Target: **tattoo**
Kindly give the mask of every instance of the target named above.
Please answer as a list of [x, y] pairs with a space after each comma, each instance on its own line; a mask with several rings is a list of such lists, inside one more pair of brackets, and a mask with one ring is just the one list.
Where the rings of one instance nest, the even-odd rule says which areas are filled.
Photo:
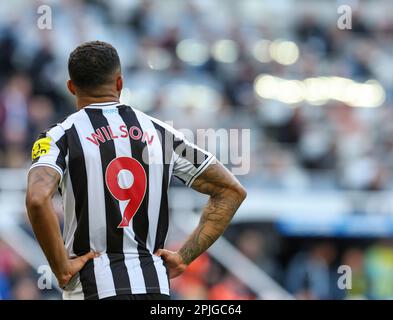
[[31, 185], [33, 185], [39, 183], [49, 183], [50, 185], [57, 184], [57, 183], [59, 179], [59, 174], [54, 170], [50, 168], [44, 167], [36, 167], [31, 170], [30, 179], [32, 180], [30, 181]]
[[179, 251], [184, 263], [189, 264], [210, 247], [223, 233], [229, 224], [233, 216], [245, 197], [245, 192], [236, 178], [219, 163], [209, 166], [195, 181], [192, 187], [196, 190], [202, 193], [209, 194], [210, 198], [206, 206], [203, 211], [198, 227], [194, 231]]
[[63, 275], [68, 259], [67, 252], [61, 234], [58, 217], [57, 217], [51, 200], [58, 186], [60, 179], [60, 174], [52, 168], [43, 166], [38, 166], [29, 171], [26, 199], [27, 212], [35, 235], [55, 275], [59, 276]]
[[59, 180], [60, 182], [60, 177], [59, 173], [55, 170], [51, 168], [43, 166], [39, 166], [32, 169], [29, 174], [28, 180], [28, 190], [33, 191], [41, 190], [48, 194], [53, 194], [56, 190], [58, 186]]

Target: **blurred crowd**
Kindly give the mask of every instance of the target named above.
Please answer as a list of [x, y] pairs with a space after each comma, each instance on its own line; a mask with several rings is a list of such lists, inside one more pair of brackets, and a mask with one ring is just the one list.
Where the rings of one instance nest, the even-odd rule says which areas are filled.
[[[300, 239], [282, 238], [277, 241], [277, 234], [248, 225], [247, 227], [234, 228], [230, 232], [236, 235], [232, 237], [236, 246], [240, 251], [297, 299], [308, 300], [373, 299], [393, 299], [393, 261], [392, 240], [388, 239], [360, 241], [356, 239], [328, 239], [316, 238]], [[243, 283], [230, 273], [211, 257], [205, 255], [193, 263], [183, 276], [172, 282], [172, 289], [176, 297], [184, 299], [253, 299], [260, 298], [256, 293], [249, 290]], [[269, 241], [276, 241], [273, 246]]]
[[[67, 55], [80, 42], [93, 39], [108, 40], [118, 49], [122, 60], [126, 91], [132, 104], [164, 120], [172, 121], [176, 128], [251, 128], [251, 172], [248, 184], [273, 188], [340, 188], [360, 190], [391, 189], [390, 168], [393, 144], [390, 122], [393, 118], [391, 95], [393, 87], [393, 61], [388, 58], [392, 49], [393, 25], [390, 20], [381, 18], [372, 24], [360, 7], [354, 7], [351, 30], [339, 30], [336, 25], [336, 9], [333, 4], [330, 20], [323, 19], [323, 11], [305, 12], [299, 16], [295, 15], [280, 25], [272, 19], [257, 19], [258, 9], [264, 18], [262, 7], [253, 9], [254, 1], [243, 1], [237, 4], [223, 1], [174, 1], [170, 4], [159, 1], [112, 1], [51, 1], [52, 29], [39, 29], [37, 25], [39, 1], [19, 1], [14, 10], [0, 20], [0, 165], [4, 167], [23, 167], [28, 165], [31, 143], [40, 131], [74, 110], [73, 98], [66, 91]], [[261, 100], [254, 92], [254, 79], [263, 73], [290, 79], [302, 79], [321, 76], [340, 76], [362, 82], [375, 78], [384, 86], [386, 94], [385, 104], [378, 108], [358, 108], [331, 101], [319, 106], [304, 104], [287, 105], [273, 100]], [[282, 65], [270, 59], [261, 62], [261, 57], [253, 55], [253, 49], [260, 39], [273, 41], [278, 38], [294, 41], [300, 50], [296, 64]], [[0, 10], [5, 15], [7, 4], [3, 3]]]
[[[392, 239], [362, 241], [346, 240], [311, 238], [301, 241], [288, 238], [282, 238], [273, 246], [269, 244], [270, 238], [277, 238], [277, 234], [263, 232], [255, 227], [235, 228], [230, 230], [236, 247], [248, 258], [297, 299], [313, 300], [350, 299], [393, 299], [393, 262]], [[253, 292], [240, 280], [208, 254], [204, 254], [193, 262], [182, 276], [171, 281], [171, 293], [173, 299], [246, 300], [261, 299], [257, 292]], [[39, 299], [60, 299], [60, 293], [53, 288], [49, 290], [40, 290], [37, 284], [41, 275], [35, 270], [4, 242], [0, 241], [0, 299], [34, 300]], [[171, 249], [177, 249], [177, 244], [172, 242]], [[270, 298], [277, 298], [272, 291]]]
[[[161, 1], [139, 0], [126, 1], [74, 0], [50, 1], [52, 25], [49, 30], [39, 30], [37, 9], [41, 2], [19, 0], [12, 4], [4, 0], [0, 5], [0, 168], [25, 168], [29, 165], [31, 145], [39, 133], [74, 110], [74, 100], [66, 90], [68, 53], [82, 41], [98, 39], [110, 42], [118, 49], [122, 61], [126, 95], [133, 105], [165, 121], [172, 121], [176, 128], [244, 128], [251, 129], [251, 170], [249, 175], [240, 177], [247, 187], [290, 189], [392, 190], [393, 112], [392, 104], [393, 76], [393, 24], [388, 16], [375, 20], [367, 19], [360, 5], [353, 9], [352, 30], [339, 30], [336, 25], [336, 6], [332, 4], [330, 16], [322, 11], [309, 12], [305, 9], [302, 14], [278, 18], [264, 14], [262, 10], [268, 6], [265, 1], [206, 1]], [[393, 255], [386, 240], [361, 247], [351, 247], [340, 253], [331, 241], [310, 246], [301, 246], [286, 259], [275, 257], [259, 231], [246, 230], [233, 240], [242, 252], [297, 297], [313, 299], [352, 298], [393, 298]], [[377, 108], [358, 108], [333, 101], [320, 105], [297, 104], [289, 105], [273, 100], [263, 100], [255, 94], [254, 81], [259, 74], [270, 74], [287, 79], [301, 79], [323, 76], [341, 76], [361, 82], [376, 78], [387, 92], [384, 104]], [[205, 254], [189, 268], [184, 276], [173, 282], [174, 295], [181, 298], [238, 299], [253, 299], [257, 296], [209, 256]], [[10, 248], [0, 241], [0, 298], [44, 298], [43, 293], [37, 289], [35, 272]], [[253, 49], [260, 39], [272, 41], [281, 38], [293, 41], [299, 49], [299, 57], [295, 64], [284, 65], [270, 59], [258, 59]], [[353, 290], [337, 290], [337, 268], [339, 264], [351, 265], [353, 272]], [[51, 290], [48, 297], [59, 297]]]

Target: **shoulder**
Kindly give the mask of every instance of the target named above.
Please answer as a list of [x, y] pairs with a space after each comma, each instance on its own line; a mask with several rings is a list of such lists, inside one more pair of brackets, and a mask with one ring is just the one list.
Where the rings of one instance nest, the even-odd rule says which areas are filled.
[[65, 134], [67, 130], [68, 130], [77, 122], [82, 120], [85, 116], [85, 111], [82, 109], [69, 115], [65, 117], [47, 129], [44, 133], [54, 138], [59, 138]]

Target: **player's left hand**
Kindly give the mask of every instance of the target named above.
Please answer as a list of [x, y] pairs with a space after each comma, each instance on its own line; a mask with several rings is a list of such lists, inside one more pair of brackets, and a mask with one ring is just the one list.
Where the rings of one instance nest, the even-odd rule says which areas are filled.
[[188, 266], [184, 263], [182, 258], [178, 252], [175, 252], [164, 249], [160, 249], [156, 251], [156, 255], [161, 257], [165, 262], [168, 269], [169, 277], [171, 279], [179, 276], [184, 272], [187, 267]]
[[64, 270], [59, 274], [55, 273], [59, 284], [60, 288], [65, 288], [73, 276], [79, 272], [85, 265], [90, 259], [93, 259], [99, 256], [99, 254], [95, 252], [90, 252], [78, 257], [69, 259], [64, 267]]

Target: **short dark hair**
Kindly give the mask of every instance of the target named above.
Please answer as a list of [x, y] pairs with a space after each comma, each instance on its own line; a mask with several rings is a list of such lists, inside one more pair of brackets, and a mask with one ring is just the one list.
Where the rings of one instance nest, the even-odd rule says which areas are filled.
[[120, 68], [120, 60], [116, 49], [108, 43], [99, 41], [85, 42], [72, 51], [69, 57], [68, 66], [69, 75], [71, 79], [77, 87], [85, 89], [91, 89], [110, 82], [114, 73]]

